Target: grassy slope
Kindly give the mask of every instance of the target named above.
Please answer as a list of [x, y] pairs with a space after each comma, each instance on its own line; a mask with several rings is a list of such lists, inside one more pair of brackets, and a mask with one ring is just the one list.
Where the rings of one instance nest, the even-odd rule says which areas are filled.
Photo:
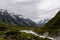
[[19, 28], [21, 27], [17, 27], [10, 25], [6, 24], [2, 22], [0, 22], [0, 40], [34, 40], [32, 39], [37, 40], [50, 40], [46, 38], [45, 39], [37, 37], [37, 36], [30, 34], [22, 33], [18, 31], [23, 30], [25, 29], [28, 30], [28, 29], [33, 30], [35, 28], [26, 28], [28, 27], [24, 28], [23, 27]]
[[49, 22], [44, 25], [44, 28], [53, 29], [60, 29], [60, 11], [59, 11], [54, 18], [52, 18]]

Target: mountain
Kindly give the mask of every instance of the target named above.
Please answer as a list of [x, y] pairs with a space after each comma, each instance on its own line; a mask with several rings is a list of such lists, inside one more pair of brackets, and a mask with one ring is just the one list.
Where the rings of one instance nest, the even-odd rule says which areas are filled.
[[47, 27], [45, 28], [52, 29], [60, 29], [60, 11], [59, 11], [54, 18], [53, 18], [43, 26]]
[[27, 26], [25, 27], [30, 26], [36, 26], [36, 23], [31, 20], [27, 18], [25, 18], [21, 15], [16, 15], [8, 12], [7, 10], [1, 9], [0, 12], [0, 21], [5, 23], [17, 26]]
[[48, 19], [43, 19], [45, 20], [40, 20], [37, 24], [38, 26], [42, 26], [50, 20]]
[[40, 27], [40, 30], [39, 28], [38, 33], [42, 33], [43, 34], [47, 32], [48, 32], [48, 36], [55, 38], [55, 37], [59, 37], [60, 35], [60, 11], [54, 16], [56, 17], [54, 17], [45, 24], [44, 26]]
[[42, 27], [36, 28], [35, 32], [37, 32], [39, 34], [48, 36], [53, 38], [60, 37], [60, 10], [55, 16], [44, 25]]
[[[0, 40], [51, 40], [47, 38], [40, 38], [40, 36], [33, 35], [35, 34], [35, 33], [31, 31], [29, 31], [29, 29], [31, 30], [35, 30], [35, 28], [33, 27], [30, 28], [29, 26], [33, 26], [34, 25], [35, 27], [35, 23], [29, 19], [24, 18], [22, 15], [18, 15], [20, 16], [16, 15], [12, 14], [12, 15], [7, 12], [7, 10], [0, 10]], [[20, 27], [14, 26], [14, 25], [27, 26], [29, 27]], [[19, 32], [22, 30], [28, 30], [28, 31], [27, 33], [23, 32]], [[20, 24], [20, 22], [21, 22], [21, 23]], [[23, 25], [23, 24], [24, 24], [25, 25]], [[29, 32], [31, 33], [28, 33]], [[33, 34], [32, 35], [32, 33], [33, 33]]]

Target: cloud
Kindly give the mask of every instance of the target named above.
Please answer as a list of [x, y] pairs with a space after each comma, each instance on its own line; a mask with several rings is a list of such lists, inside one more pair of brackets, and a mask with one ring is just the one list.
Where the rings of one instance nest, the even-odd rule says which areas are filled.
[[38, 7], [37, 7], [39, 10], [50, 9], [50, 10], [55, 8], [60, 7], [60, 0], [43, 0], [38, 3]]
[[39, 0], [13, 0], [13, 3], [22, 2], [37, 2]]
[[60, 0], [0, 0], [0, 8], [7, 9], [8, 11], [15, 12], [15, 14], [21, 14], [26, 17], [27, 17], [36, 22], [38, 22], [38, 21], [46, 18], [50, 18], [49, 19], [53, 17], [59, 9], [60, 7]]

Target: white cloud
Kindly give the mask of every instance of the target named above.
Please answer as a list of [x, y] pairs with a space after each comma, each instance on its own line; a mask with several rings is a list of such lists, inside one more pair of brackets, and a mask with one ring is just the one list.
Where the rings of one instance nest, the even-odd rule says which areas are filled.
[[13, 3], [22, 2], [30, 2], [39, 1], [37, 0], [13, 0]]
[[14, 1], [18, 2], [22, 2], [31, 1], [29, 0], [15, 0]]
[[53, 9], [55, 10], [51, 10], [46, 12], [42, 12], [38, 14], [37, 18], [34, 19], [34, 20], [36, 23], [41, 20], [48, 19], [50, 19], [54, 17], [58, 11], [58, 9]]
[[38, 7], [37, 7], [39, 10], [50, 9], [50, 10], [55, 8], [60, 7], [60, 0], [43, 0], [38, 3]]
[[0, 0], [0, 8], [3, 8], [16, 13], [19, 14], [21, 14], [25, 16], [26, 17], [27, 17], [36, 22], [43, 19], [48, 18], [52, 18], [56, 13], [60, 7], [60, 0]]
[[14, 0], [13, 3], [22, 2], [26, 2], [31, 0]]

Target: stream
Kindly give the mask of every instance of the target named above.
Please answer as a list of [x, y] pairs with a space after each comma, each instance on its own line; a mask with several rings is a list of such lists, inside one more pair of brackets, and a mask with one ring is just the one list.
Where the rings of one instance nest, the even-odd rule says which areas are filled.
[[24, 32], [29, 34], [29, 33], [39, 37], [46, 38], [53, 40], [55, 38], [49, 37], [45, 37], [47, 36], [40, 35], [35, 32], [31, 30], [20, 30], [20, 32]]

